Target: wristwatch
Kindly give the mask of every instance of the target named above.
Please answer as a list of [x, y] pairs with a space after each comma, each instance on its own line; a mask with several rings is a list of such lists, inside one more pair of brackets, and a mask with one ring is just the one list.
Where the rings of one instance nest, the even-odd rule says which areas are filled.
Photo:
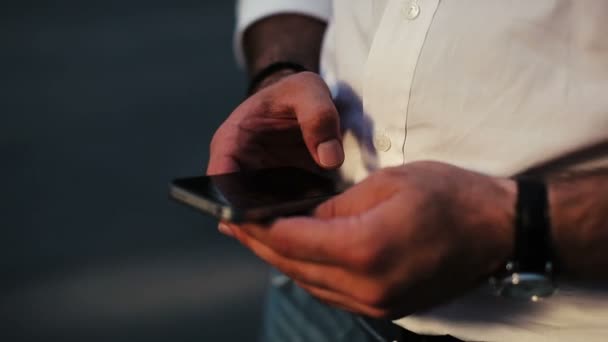
[[552, 241], [547, 188], [543, 180], [527, 177], [518, 177], [516, 181], [517, 185], [517, 195], [514, 228], [515, 233], [514, 252], [512, 258], [506, 262], [499, 272], [489, 279], [498, 295], [509, 298], [536, 301], [542, 298], [550, 296], [556, 291], [555, 276], [557, 269]]

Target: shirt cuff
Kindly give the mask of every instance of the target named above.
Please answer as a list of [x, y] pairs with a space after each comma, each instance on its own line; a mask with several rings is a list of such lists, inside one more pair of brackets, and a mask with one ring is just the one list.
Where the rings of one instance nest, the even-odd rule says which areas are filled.
[[236, 26], [233, 43], [234, 53], [238, 64], [241, 68], [245, 66], [245, 60], [243, 52], [242, 43], [243, 34], [247, 28], [257, 21], [276, 14], [286, 13], [299, 14], [316, 18], [323, 21], [327, 21], [331, 15], [332, 0], [237, 0], [236, 17]]

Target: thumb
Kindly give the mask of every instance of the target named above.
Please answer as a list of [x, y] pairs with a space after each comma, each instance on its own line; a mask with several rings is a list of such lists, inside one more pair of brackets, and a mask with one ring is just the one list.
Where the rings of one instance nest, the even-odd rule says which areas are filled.
[[311, 155], [318, 165], [326, 169], [333, 169], [338, 167], [344, 162], [344, 153], [341, 138], [340, 121], [338, 112], [330, 96], [327, 86], [323, 83], [316, 87], [307, 88], [309, 93], [301, 97], [294, 107], [297, 118], [302, 134], [305, 143]]

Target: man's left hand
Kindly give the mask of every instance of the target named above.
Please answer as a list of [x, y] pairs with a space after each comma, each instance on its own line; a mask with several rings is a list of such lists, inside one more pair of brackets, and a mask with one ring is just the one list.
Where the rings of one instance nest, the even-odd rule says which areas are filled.
[[499, 267], [510, 255], [513, 245], [513, 223], [515, 195], [515, 185], [511, 180], [492, 177], [436, 162], [415, 162], [404, 166], [382, 169], [348, 190], [319, 206], [312, 217], [298, 217], [279, 219], [268, 226], [252, 224], [236, 225], [223, 223], [222, 231], [233, 236], [264, 260], [292, 278], [298, 284], [320, 300], [353, 312], [377, 318], [396, 318], [443, 303], [473, 288]]

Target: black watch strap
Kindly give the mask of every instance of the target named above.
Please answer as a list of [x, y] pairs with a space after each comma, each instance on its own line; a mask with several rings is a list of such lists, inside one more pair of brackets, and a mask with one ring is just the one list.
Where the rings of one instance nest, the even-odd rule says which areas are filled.
[[515, 225], [515, 246], [513, 264], [513, 272], [520, 272], [546, 274], [555, 275], [555, 257], [552, 244], [551, 229], [549, 210], [548, 193], [546, 185], [543, 180], [527, 177], [520, 177], [516, 179], [517, 185], [517, 195]]
[[250, 82], [248, 86], [247, 94], [251, 96], [258, 86], [267, 78], [273, 74], [283, 70], [291, 70], [297, 73], [301, 72], [308, 71], [303, 65], [297, 63], [286, 61], [278, 61], [270, 64], [258, 72], [252, 77]]

